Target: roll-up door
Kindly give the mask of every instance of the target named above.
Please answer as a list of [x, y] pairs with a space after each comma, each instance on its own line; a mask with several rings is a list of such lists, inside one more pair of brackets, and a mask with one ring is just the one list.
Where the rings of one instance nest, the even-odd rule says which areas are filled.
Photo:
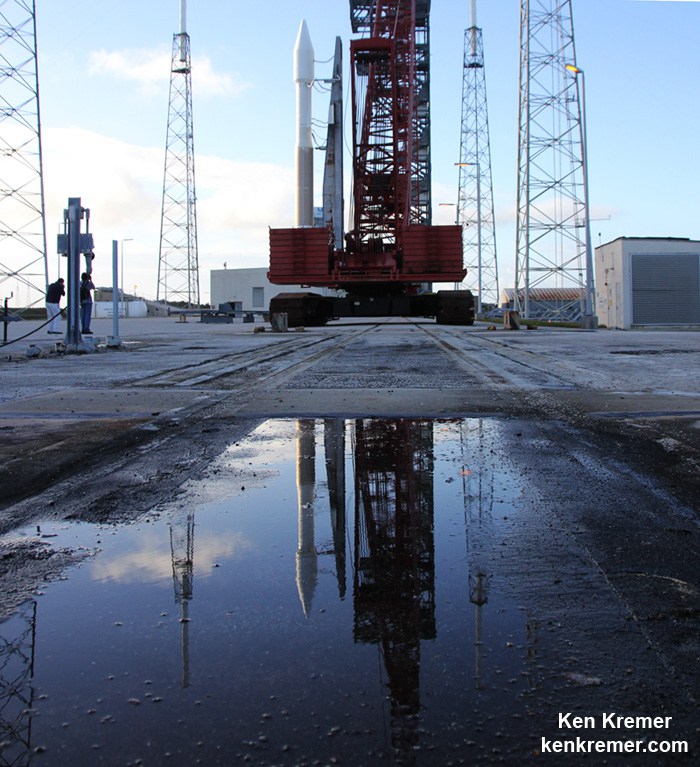
[[672, 254], [668, 255], [648, 254], [631, 254], [632, 278], [632, 325], [665, 324], [700, 324], [700, 256], [696, 254]]

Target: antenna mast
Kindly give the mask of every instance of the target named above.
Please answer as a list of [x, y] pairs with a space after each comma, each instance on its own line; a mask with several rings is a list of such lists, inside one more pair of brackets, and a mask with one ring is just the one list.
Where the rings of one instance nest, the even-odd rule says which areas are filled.
[[180, 32], [173, 36], [172, 54], [161, 224], [157, 295], [157, 300], [184, 302], [187, 306], [200, 305], [199, 281], [192, 105], [190, 40], [186, 28], [186, 0], [180, 0]]
[[14, 293], [14, 305], [27, 308], [44, 303], [48, 279], [39, 89], [35, 3], [24, 0], [3, 1], [0, 16], [0, 147], [0, 291], [7, 297]]

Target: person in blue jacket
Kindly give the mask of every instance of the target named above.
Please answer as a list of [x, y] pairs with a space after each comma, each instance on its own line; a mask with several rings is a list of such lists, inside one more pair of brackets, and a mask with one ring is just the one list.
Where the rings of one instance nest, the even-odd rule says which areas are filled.
[[92, 316], [93, 301], [92, 298], [92, 291], [95, 287], [88, 272], [84, 272], [81, 276], [80, 295], [80, 305], [81, 333], [91, 335], [90, 324]]

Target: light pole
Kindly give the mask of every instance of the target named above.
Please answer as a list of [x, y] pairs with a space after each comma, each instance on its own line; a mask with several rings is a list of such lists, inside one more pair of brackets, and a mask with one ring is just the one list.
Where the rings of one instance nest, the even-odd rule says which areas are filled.
[[585, 214], [586, 260], [586, 289], [584, 313], [582, 320], [582, 328], [593, 329], [598, 326], [598, 319], [594, 312], [593, 275], [593, 265], [590, 222], [590, 214], [587, 147], [587, 137], [585, 91], [585, 74], [582, 69], [572, 64], [567, 64], [566, 69], [574, 75], [578, 84], [580, 74], [581, 92], [581, 114], [582, 156]]
[[122, 311], [125, 318], [126, 316], [126, 303], [124, 293], [124, 243], [128, 241], [133, 241], [133, 238], [125, 238], [121, 240], [121, 246], [120, 257], [121, 261], [120, 266], [120, 284], [122, 304]]
[[479, 162], [460, 162], [454, 164], [458, 167], [475, 167], [476, 171], [476, 187], [477, 209], [477, 306], [476, 311], [478, 317], [482, 310], [482, 216], [481, 193], [481, 187], [480, 166]]

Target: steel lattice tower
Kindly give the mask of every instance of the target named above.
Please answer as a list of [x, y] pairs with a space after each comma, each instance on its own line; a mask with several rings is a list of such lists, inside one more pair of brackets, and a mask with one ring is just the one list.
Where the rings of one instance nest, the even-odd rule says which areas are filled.
[[[521, 0], [521, 40], [517, 224], [515, 304], [525, 316], [552, 319], [578, 319], [583, 313], [586, 286], [585, 263], [586, 245], [584, 232], [587, 218], [585, 195], [583, 128], [577, 79], [566, 70], [566, 65], [576, 63], [571, 0]], [[568, 298], [555, 308], [538, 301], [534, 288], [569, 288]]]
[[39, 92], [35, 3], [27, 0], [0, 0], [0, 284], [5, 297], [14, 292], [14, 305], [30, 307], [44, 302], [48, 278]]
[[26, 765], [30, 763], [33, 751], [32, 730], [33, 706], [35, 702], [34, 677], [34, 668], [37, 616], [37, 602], [31, 601], [21, 606], [15, 615], [3, 625], [3, 631], [0, 637], [0, 737], [2, 744], [2, 753], [0, 757], [0, 765]]
[[491, 160], [482, 30], [476, 26], [476, 1], [472, 0], [472, 26], [465, 31], [459, 176], [457, 223], [462, 223], [465, 266], [468, 271], [464, 282], [467, 287], [475, 291], [477, 296], [477, 312], [481, 310], [483, 302], [498, 305], [499, 291]]
[[185, 29], [185, 0], [181, 1], [181, 32], [173, 36], [173, 40], [162, 208], [158, 276], [157, 300], [183, 302], [190, 306], [200, 304], [193, 132], [192, 106], [190, 39]]

